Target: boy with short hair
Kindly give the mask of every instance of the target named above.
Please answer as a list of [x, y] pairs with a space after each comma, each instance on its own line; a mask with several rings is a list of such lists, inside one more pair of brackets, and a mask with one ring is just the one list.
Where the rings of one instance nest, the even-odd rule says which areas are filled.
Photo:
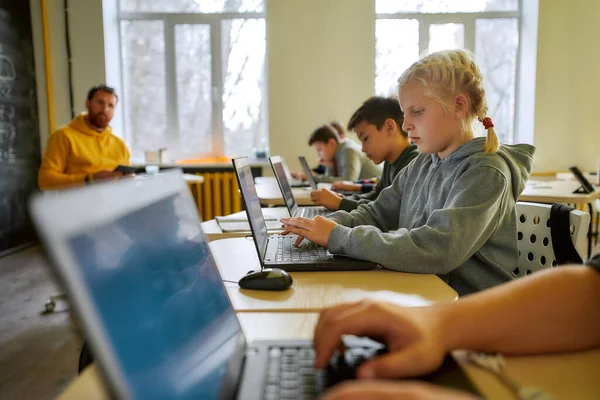
[[348, 131], [354, 130], [362, 144], [362, 150], [370, 160], [377, 164], [384, 162], [383, 173], [374, 190], [368, 193], [356, 194], [346, 197], [341, 197], [330, 189], [318, 189], [311, 193], [311, 198], [315, 204], [321, 205], [333, 210], [341, 210], [350, 211], [356, 209], [361, 204], [365, 204], [376, 199], [384, 188], [389, 187], [397, 174], [419, 154], [416, 145], [411, 144], [407, 133], [401, 129], [405, 117], [396, 98], [375, 97], [368, 98], [353, 114], [348, 124]]
[[325, 174], [314, 176], [316, 182], [333, 182], [339, 180], [355, 180], [373, 177], [381, 174], [381, 168], [368, 159], [362, 151], [357, 143], [349, 139], [341, 140], [337, 132], [332, 126], [327, 124], [321, 126], [314, 131], [309, 138], [308, 144], [313, 147], [317, 154], [319, 159], [319, 163], [325, 166], [326, 170]]

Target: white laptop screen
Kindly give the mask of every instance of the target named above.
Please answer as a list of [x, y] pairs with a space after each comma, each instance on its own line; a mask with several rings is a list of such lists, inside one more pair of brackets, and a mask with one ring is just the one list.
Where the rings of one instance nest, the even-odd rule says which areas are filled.
[[285, 174], [283, 165], [282, 160], [279, 156], [274, 156], [270, 158], [271, 165], [275, 175], [277, 181], [279, 185], [287, 207], [289, 211], [292, 216], [296, 215], [298, 207], [293, 194], [292, 189], [289, 183]]
[[306, 178], [312, 188], [316, 190], [317, 188], [317, 184], [312, 174], [312, 171], [309, 166], [304, 156], [298, 156], [298, 158], [300, 162], [304, 172], [306, 176]]
[[105, 336], [115, 358], [128, 393], [132, 398], [215, 399], [221, 397], [232, 367], [232, 359], [237, 358], [236, 347], [243, 336], [200, 227], [197, 211], [191, 207], [189, 199], [180, 194], [161, 199], [103, 224], [94, 224], [88, 229], [72, 235], [67, 241], [76, 262]]
[[261, 264], [265, 258], [268, 240], [268, 236], [267, 227], [265, 222], [253, 177], [247, 157], [241, 157], [232, 160], [236, 173], [242, 196], [245, 206], [253, 238], [259, 254]]

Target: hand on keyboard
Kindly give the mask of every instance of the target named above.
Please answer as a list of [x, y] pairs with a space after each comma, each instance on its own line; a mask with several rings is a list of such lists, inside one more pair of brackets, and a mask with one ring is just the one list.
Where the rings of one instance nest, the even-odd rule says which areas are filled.
[[344, 381], [356, 379], [356, 370], [363, 362], [388, 352], [386, 347], [378, 349], [374, 348], [354, 347], [351, 348], [347, 348], [343, 353], [339, 353], [331, 358], [330, 362], [326, 370], [327, 386], [329, 387]]

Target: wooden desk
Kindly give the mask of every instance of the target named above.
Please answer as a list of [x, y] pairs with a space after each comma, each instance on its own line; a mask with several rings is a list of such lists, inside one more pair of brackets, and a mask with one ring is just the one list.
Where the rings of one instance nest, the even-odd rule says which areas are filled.
[[[555, 355], [519, 357], [507, 357], [505, 373], [520, 383], [541, 388], [558, 400], [565, 399], [597, 399], [600, 392], [600, 381], [597, 376], [597, 372], [600, 368], [600, 349], [590, 351]], [[238, 317], [248, 341], [290, 339], [311, 339], [318, 315], [315, 313], [238, 313]], [[60, 397], [61, 400], [96, 399], [108, 399], [105, 388], [95, 365], [91, 365], [74, 381]], [[465, 370], [470, 379], [475, 383], [486, 399], [515, 399], [514, 395], [492, 374], [466, 363], [462, 353], [456, 352], [455, 357]]]
[[523, 192], [519, 198], [520, 201], [547, 203], [553, 203], [553, 202], [569, 204], [592, 204], [596, 199], [600, 199], [600, 189], [590, 194], [585, 194], [573, 193], [580, 185], [576, 180], [563, 180], [539, 181], [529, 180]]
[[[209, 241], [228, 238], [235, 238], [244, 237], [251, 235], [251, 231], [223, 232], [215, 218], [208, 221], [202, 222], [202, 228]], [[284, 207], [275, 207], [271, 208], [263, 208], [263, 216], [266, 218], [278, 218], [289, 217], [289, 211]], [[242, 212], [235, 213], [228, 216], [229, 217], [242, 219], [247, 221], [247, 216], [246, 211], [240, 211]], [[280, 233], [281, 229], [277, 230], [269, 230], [269, 234]]]
[[[258, 291], [242, 289], [235, 283], [225, 282], [227, 291], [234, 308], [238, 311], [256, 312], [263, 311], [308, 312], [317, 312], [325, 307], [342, 302], [375, 299], [388, 301], [408, 306], [423, 305], [432, 302], [452, 300], [457, 299], [457, 293], [435, 275], [402, 273], [381, 269], [371, 271], [291, 272], [294, 282], [291, 289], [279, 292]], [[251, 238], [234, 238], [214, 241], [209, 244], [223, 280], [236, 282], [249, 271], [261, 269], [254, 244]]]

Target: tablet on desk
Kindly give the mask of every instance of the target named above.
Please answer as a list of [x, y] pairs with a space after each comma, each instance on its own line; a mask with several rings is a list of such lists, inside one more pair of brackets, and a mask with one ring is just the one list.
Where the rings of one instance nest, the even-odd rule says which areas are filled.
[[124, 174], [139, 174], [146, 173], [146, 168], [144, 167], [137, 167], [121, 165], [118, 165], [114, 170], [114, 171], [118, 171], [123, 173]]
[[577, 193], [585, 193], [587, 194], [592, 193], [596, 190], [595, 189], [576, 166], [573, 166], [569, 167], [569, 171], [570, 170], [581, 185], [581, 188], [574, 192]]

